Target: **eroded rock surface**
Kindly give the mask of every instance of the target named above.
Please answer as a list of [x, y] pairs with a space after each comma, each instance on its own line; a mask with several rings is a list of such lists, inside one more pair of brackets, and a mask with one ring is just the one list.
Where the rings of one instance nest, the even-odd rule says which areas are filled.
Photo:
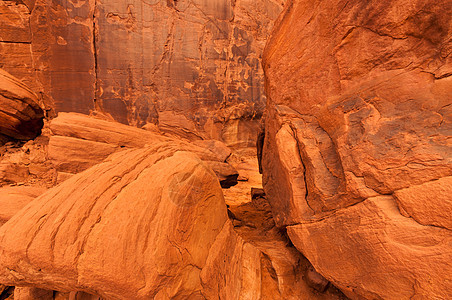
[[42, 92], [48, 109], [57, 111], [87, 113], [94, 110], [109, 115], [119, 122], [140, 127], [146, 123], [159, 124], [163, 130], [189, 130], [204, 138], [221, 139], [229, 145], [242, 146], [251, 146], [254, 142], [257, 120], [261, 116], [265, 102], [261, 56], [264, 45], [274, 21], [282, 9], [283, 0], [214, 0], [106, 1], [102, 0], [60, 1], [35, 0], [31, 1], [1, 1], [0, 6], [0, 66], [26, 82], [35, 92]]
[[44, 124], [43, 120], [44, 116], [44, 111], [40, 108], [38, 98], [27, 86], [18, 79], [0, 68], [0, 145], [9, 138], [20, 140], [25, 140], [32, 139], [39, 135]]
[[[180, 144], [166, 141], [139, 149], [129, 149], [115, 153], [104, 161], [74, 176], [45, 193], [18, 213], [0, 229], [0, 283], [17, 286], [14, 295], [17, 299], [30, 300], [39, 298], [49, 299], [118, 299], [345, 299], [338, 291], [331, 290], [324, 294], [319, 294], [307, 286], [300, 270], [306, 262], [274, 226], [267, 204], [256, 210], [241, 206], [234, 210], [246, 226], [239, 230], [229, 219], [221, 188], [213, 171], [193, 153], [179, 149]], [[251, 220], [258, 226], [250, 231], [245, 228]]]
[[413, 297], [446, 299], [451, 297], [452, 281], [450, 272], [452, 257], [450, 222], [450, 178], [452, 171], [450, 151], [451, 121], [452, 63], [450, 54], [452, 25], [449, 16], [452, 12], [451, 1], [412, 1], [396, 0], [383, 2], [373, 1], [294, 1], [289, 2], [275, 29], [265, 51], [264, 68], [266, 74], [268, 103], [262, 163], [264, 174], [263, 182], [277, 225], [287, 227], [290, 238], [322, 275], [353, 297], [358, 295], [374, 299], [403, 299]]
[[[127, 150], [116, 154], [109, 160], [75, 176], [42, 196], [12, 219], [1, 228], [1, 281], [17, 285], [30, 284], [52, 290], [83, 290], [108, 297], [118, 297], [126, 299], [147, 299], [157, 296], [188, 296], [193, 293], [199, 293], [201, 286], [199, 275], [206, 262], [211, 247], [216, 237], [226, 224], [227, 216], [219, 184], [213, 173], [193, 154], [175, 149], [169, 144], [161, 144], [153, 147], [136, 150]], [[141, 270], [138, 277], [136, 271]]]
[[8, 220], [34, 199], [46, 191], [46, 189], [42, 187], [28, 186], [8, 186], [0, 188], [0, 226], [7, 222]]
[[60, 113], [58, 117], [52, 120], [49, 125], [50, 137], [48, 144], [48, 157], [60, 175], [78, 173], [101, 162], [111, 154], [129, 148], [141, 148], [147, 145], [154, 145], [161, 142], [172, 142], [178, 144], [180, 148], [195, 153], [216, 173], [223, 187], [229, 187], [237, 184], [238, 173], [226, 160], [230, 154], [230, 150], [221, 142], [204, 140], [191, 143], [187, 140], [176, 138], [172, 135], [166, 136], [159, 132], [153, 132], [111, 121], [104, 120], [75, 113]]

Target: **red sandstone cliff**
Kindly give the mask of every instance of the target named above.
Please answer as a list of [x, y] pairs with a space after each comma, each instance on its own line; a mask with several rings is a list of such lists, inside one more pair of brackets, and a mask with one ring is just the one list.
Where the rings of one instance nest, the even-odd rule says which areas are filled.
[[95, 111], [109, 115], [117, 121], [139, 127], [148, 122], [158, 124], [164, 129], [185, 129], [203, 137], [221, 139], [232, 145], [249, 146], [253, 144], [257, 121], [261, 116], [266, 100], [263, 89], [263, 72], [260, 64], [262, 50], [274, 22], [282, 8], [282, 0], [239, 1], [221, 0], [110, 1], [96, 0], [61, 1], [31, 0], [27, 1], [1, 1], [0, 6], [0, 67], [22, 80], [34, 91], [41, 94], [47, 108], [55, 111], [89, 113]]
[[452, 98], [451, 21], [452, 5], [450, 1], [417, 0], [369, 1], [294, 1], [288, 3], [266, 47], [264, 59], [268, 101], [263, 154], [263, 181], [277, 224], [288, 228], [289, 236], [296, 246], [313, 264], [319, 272], [353, 297], [357, 295], [370, 299], [448, 299], [452, 297], [452, 251], [451, 242], [452, 190], [451, 137]]
[[[0, 65], [23, 81], [0, 71], [0, 143], [9, 142], [0, 147], [0, 298], [21, 300], [50, 299], [346, 299], [336, 286], [352, 299], [451, 299], [452, 223], [451, 123], [452, 65], [450, 58], [452, 4], [447, 0], [335, 1], [289, 1], [267, 44], [264, 57], [265, 82], [268, 97], [264, 130], [258, 141], [265, 192], [257, 188], [261, 181], [249, 149], [231, 149], [217, 140], [198, 140], [202, 137], [221, 139], [233, 146], [249, 146], [265, 97], [261, 94], [263, 75], [258, 62], [263, 43], [281, 5], [273, 2], [215, 1], [68, 1], [21, 0], [0, 2]], [[61, 113], [46, 124], [41, 133], [45, 108], [49, 117], [56, 111]], [[90, 113], [97, 117], [63, 111]]]

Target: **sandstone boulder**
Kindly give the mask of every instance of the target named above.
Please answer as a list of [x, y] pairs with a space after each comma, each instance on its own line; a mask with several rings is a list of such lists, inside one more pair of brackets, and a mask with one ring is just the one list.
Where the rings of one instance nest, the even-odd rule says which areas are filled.
[[213, 173], [193, 154], [178, 150], [169, 144], [160, 144], [149, 148], [119, 152], [105, 162], [77, 175], [40, 197], [1, 228], [0, 236], [0, 281], [17, 285], [30, 284], [51, 290], [83, 290], [109, 298], [116, 297], [127, 299], [147, 299], [159, 296], [182, 297], [200, 292], [201, 286], [199, 275], [206, 262], [211, 247], [216, 237], [225, 225], [227, 217], [220, 186]]
[[232, 152], [230, 148], [229, 148], [223, 143], [217, 140], [199, 140], [197, 141], [193, 141], [193, 145], [194, 144], [200, 147], [208, 149], [214, 153], [218, 156], [220, 160], [226, 162], [227, 159], [231, 156]]
[[10, 218], [37, 197], [46, 191], [46, 189], [41, 187], [27, 186], [8, 186], [0, 188], [0, 226], [7, 222]]
[[413, 297], [446, 299], [451, 297], [452, 279], [450, 272], [452, 258], [450, 224], [450, 180], [452, 165], [450, 153], [452, 73], [452, 64], [450, 51], [452, 27], [449, 16], [452, 12], [451, 1], [408, 1], [402, 0], [380, 1], [289, 1], [265, 50], [264, 61], [268, 98], [262, 162], [264, 188], [272, 206], [276, 224], [288, 227], [289, 234], [296, 247], [304, 253], [318, 272], [351, 296], [358, 295], [374, 299], [401, 299]]
[[205, 164], [211, 168], [217, 176], [219, 180], [222, 187], [224, 188], [228, 188], [237, 184], [237, 181], [239, 174], [236, 169], [229, 164], [213, 161], [205, 161]]
[[225, 162], [226, 158], [230, 155], [230, 150], [222, 143], [218, 141], [201, 141], [193, 144], [187, 141], [174, 138], [170, 136], [165, 136], [160, 133], [137, 128], [116, 122], [104, 120], [75, 113], [60, 113], [58, 117], [51, 121], [49, 127], [51, 134], [48, 147], [48, 156], [59, 172], [75, 174], [101, 162], [111, 154], [117, 151], [129, 148], [141, 148], [147, 145], [154, 145], [160, 142], [172, 142], [178, 144], [179, 148], [196, 153], [203, 161], [208, 161], [208, 165], [214, 169], [222, 185], [228, 187], [237, 183], [238, 173], [233, 167]]
[[[48, 191], [18, 213], [0, 229], [0, 283], [19, 286], [17, 295], [31, 300], [30, 295], [40, 294], [46, 295], [55, 290], [53, 299], [72, 299], [77, 292], [81, 296], [76, 299], [139, 299], [267, 299], [281, 293], [281, 297], [274, 299], [290, 299], [294, 297], [291, 278], [296, 276], [297, 253], [293, 248], [285, 250], [285, 242], [280, 242], [275, 248], [281, 248], [275, 271], [268, 257], [258, 248], [237, 234], [228, 218], [221, 188], [213, 172], [196, 155], [178, 148], [179, 144], [172, 142], [164, 142], [139, 149], [129, 149], [115, 153], [103, 162], [75, 175], [60, 185]], [[321, 296], [311, 299], [327, 299]]]
[[16, 78], [0, 68], [0, 136], [21, 140], [33, 139], [40, 134], [43, 125], [44, 111], [39, 107], [37, 96], [24, 84]]

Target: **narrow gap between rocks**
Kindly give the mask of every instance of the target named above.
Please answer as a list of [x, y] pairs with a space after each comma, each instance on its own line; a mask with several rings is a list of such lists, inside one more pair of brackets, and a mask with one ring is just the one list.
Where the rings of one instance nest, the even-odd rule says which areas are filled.
[[246, 148], [235, 151], [227, 161], [236, 168], [239, 174], [238, 184], [228, 189], [223, 189], [225, 201], [228, 208], [228, 215], [233, 225], [234, 230], [245, 242], [254, 245], [262, 254], [261, 260], [262, 278], [262, 284], [266, 286], [267, 291], [262, 290], [262, 296], [265, 300], [266, 293], [274, 299], [285, 299], [302, 295], [306, 295], [307, 299], [348, 299], [345, 295], [319, 274], [315, 270], [310, 263], [292, 244], [287, 234], [286, 228], [278, 228], [275, 224], [270, 205], [266, 198], [262, 185], [262, 176], [259, 172], [258, 158], [255, 148]]

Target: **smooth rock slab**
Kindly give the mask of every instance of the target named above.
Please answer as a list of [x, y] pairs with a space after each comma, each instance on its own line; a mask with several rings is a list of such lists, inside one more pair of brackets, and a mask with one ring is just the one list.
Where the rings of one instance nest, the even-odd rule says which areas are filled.
[[227, 219], [227, 214], [220, 186], [213, 172], [203, 164], [199, 158], [191, 153], [179, 150], [168, 143], [136, 150], [128, 150], [117, 153], [104, 162], [76, 175], [57, 187], [47, 192], [17, 214], [0, 229], [0, 282], [16, 285], [30, 285], [49, 290], [70, 291], [79, 290], [109, 298], [132, 299], [150, 299], [158, 294], [173, 297], [186, 297], [201, 290], [200, 272], [205, 265], [211, 247], [216, 237], [223, 228]]

